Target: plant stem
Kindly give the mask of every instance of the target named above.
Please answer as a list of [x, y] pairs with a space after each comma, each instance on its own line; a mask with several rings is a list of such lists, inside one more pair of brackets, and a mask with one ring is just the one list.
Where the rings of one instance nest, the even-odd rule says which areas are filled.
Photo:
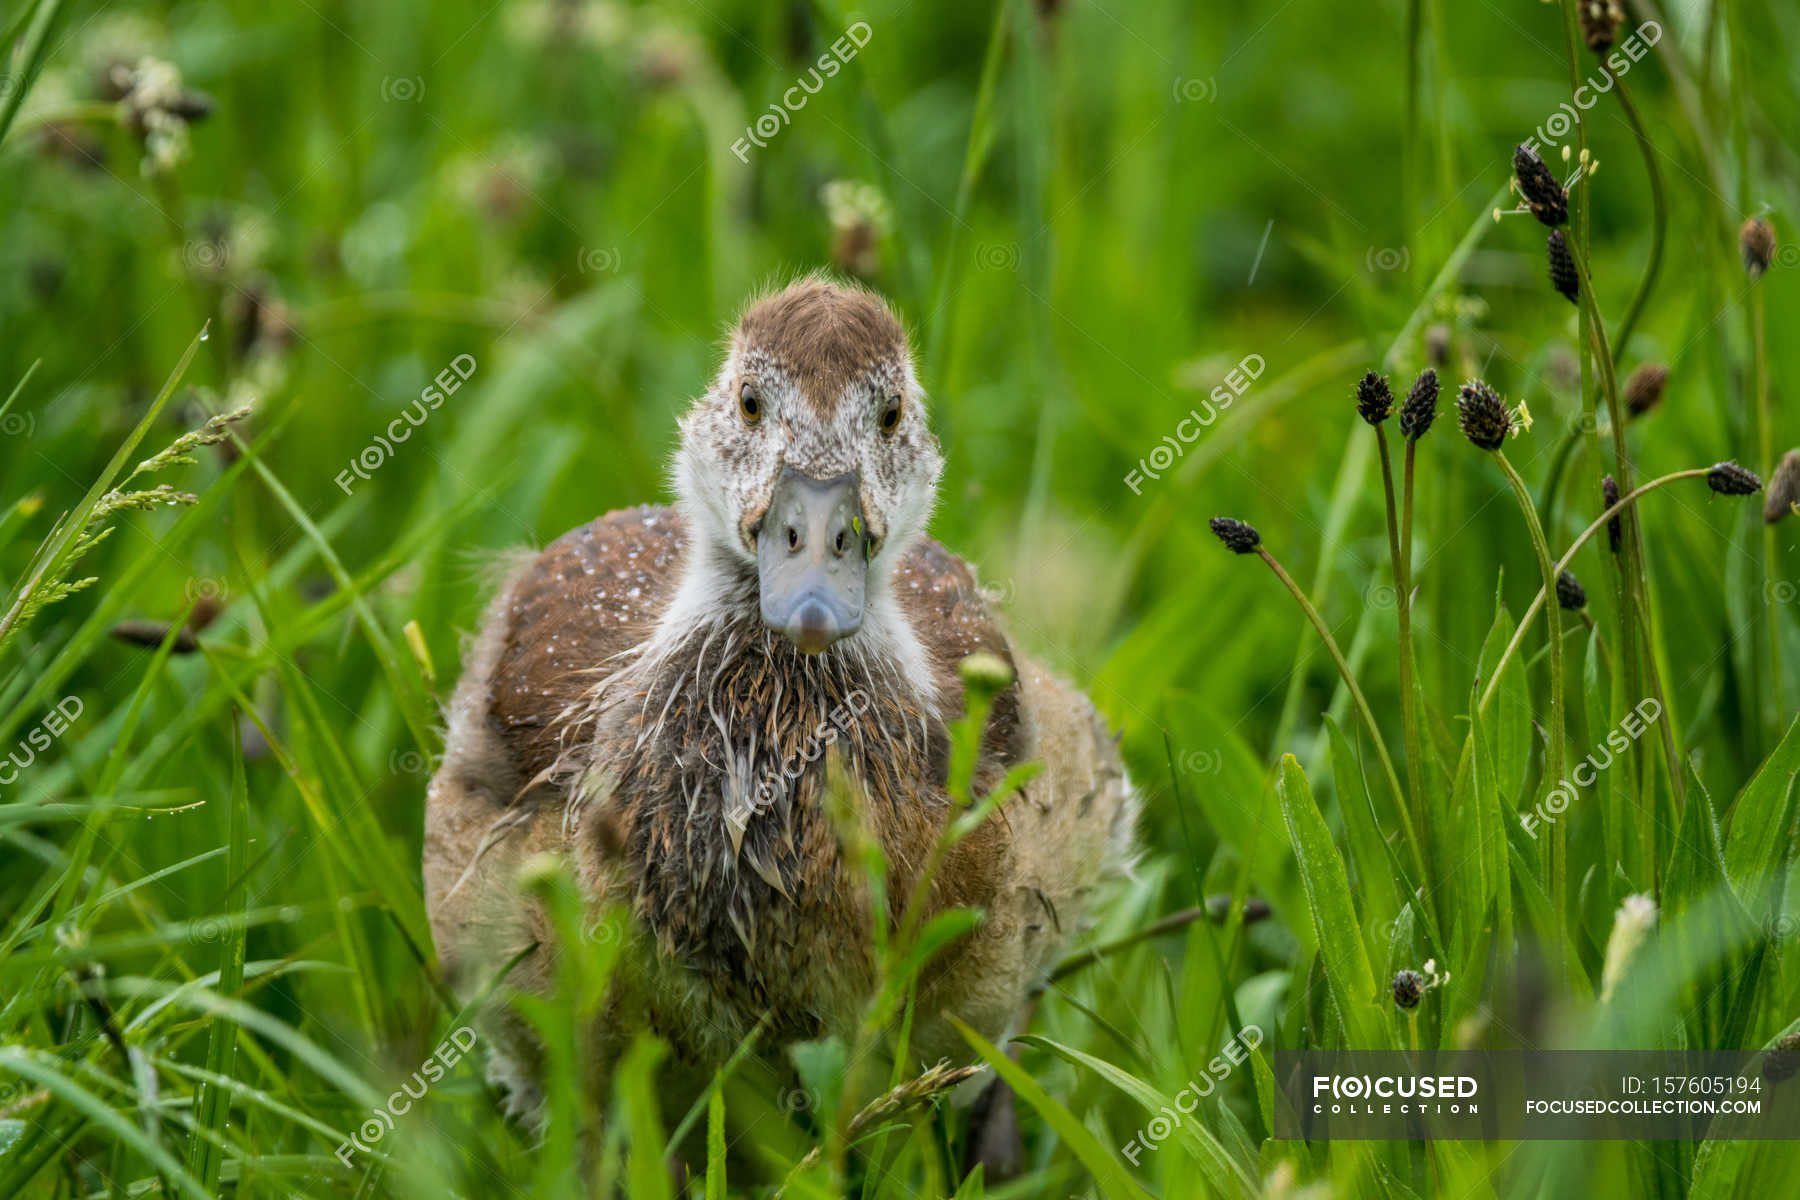
[[[1707, 52], [1702, 66], [1705, 77], [1698, 79], [1679, 43], [1680, 38], [1662, 37], [1656, 45], [1657, 55], [1662, 61], [1692, 138], [1692, 143], [1706, 169], [1711, 193], [1721, 202], [1708, 207], [1707, 216], [1720, 218], [1719, 231], [1728, 238], [1732, 231], [1732, 222], [1727, 218], [1723, 195], [1729, 187], [1719, 153], [1723, 139], [1716, 134], [1710, 120], [1710, 109], [1717, 106], [1715, 89], [1710, 76], [1711, 52]], [[1672, 27], [1656, 0], [1635, 0], [1634, 7], [1644, 19], [1655, 22], [1665, 30]], [[1706, 19], [1710, 30], [1713, 18], [1710, 12]]]
[[1546, 481], [1541, 506], [1546, 527], [1554, 531], [1557, 527], [1556, 514], [1566, 470], [1573, 457], [1573, 452], [1586, 428], [1586, 419], [1570, 424], [1557, 444], [1546, 474]]
[[1386, 525], [1390, 550], [1390, 559], [1399, 584], [1400, 550], [1395, 488], [1390, 454], [1384, 429], [1376, 425], [1375, 430], [1382, 473], [1386, 514]]
[[1417, 674], [1412, 632], [1411, 605], [1413, 588], [1411, 555], [1414, 505], [1415, 440], [1406, 439], [1403, 475], [1403, 492], [1397, 591], [1399, 670], [1410, 784], [1415, 790], [1416, 818], [1423, 824], [1425, 795], [1422, 783], [1424, 777], [1426, 740], [1417, 709]]
[[[1488, 211], [1505, 201], [1509, 189], [1501, 185], [1489, 199], [1444, 262], [1419, 301], [1379, 360], [1384, 369], [1392, 369], [1402, 348], [1410, 344], [1432, 312], [1436, 300], [1459, 279], [1470, 257], [1494, 224]], [[1333, 488], [1332, 517], [1327, 521], [1314, 589], [1323, 595], [1342, 536], [1340, 512], [1349, 511], [1349, 500], [1362, 485], [1367, 463], [1358, 441], [1344, 458]], [[1181, 502], [1173, 489], [1168, 489], [1132, 535], [1125, 562], [1116, 572], [1123, 578], [1132, 578], [1147, 548], [1156, 544]], [[1250, 409], [1240, 409], [1238, 418], [1226, 423], [1190, 455], [1176, 477], [1181, 485], [1190, 485], [1200, 472], [1229, 452], [1234, 441], [1226, 435], [1232, 429], [1251, 426]], [[1284, 744], [1298, 711], [1304, 669], [1310, 658], [1308, 644], [1302, 641], [1295, 656], [1273, 744]], [[1282, 383], [1297, 378], [1299, 368], [1283, 377]], [[1280, 383], [1262, 388], [1266, 398]]]
[[1603, 70], [1614, 80], [1614, 89], [1625, 112], [1641, 154], [1649, 186], [1652, 214], [1651, 242], [1644, 273], [1611, 342], [1623, 351], [1627, 346], [1659, 275], [1666, 242], [1667, 208], [1662, 179], [1655, 153], [1640, 114], [1622, 77], [1614, 76], [1603, 66]]
[[[1439, 194], [1447, 203], [1448, 198], [1457, 195], [1459, 174], [1455, 164], [1454, 144], [1450, 124], [1448, 95], [1441, 95], [1434, 107], [1434, 129], [1437, 146], [1437, 162], [1439, 174]], [[1448, 65], [1455, 61], [1450, 51], [1442, 0], [1428, 0], [1432, 39], [1434, 43], [1434, 78], [1444, 92], [1448, 92], [1451, 75]]]
[[[1622, 513], [1645, 494], [1679, 480], [1706, 476], [1711, 468], [1691, 468], [1666, 475], [1653, 480], [1625, 495], [1615, 504], [1608, 508], [1578, 535], [1568, 550], [1554, 565], [1557, 573], [1566, 568], [1586, 543], [1604, 527], [1610, 519]], [[1478, 711], [1485, 713], [1506, 667], [1518, 649], [1532, 620], [1545, 603], [1547, 592], [1541, 588], [1520, 619], [1511, 639], [1496, 664], [1478, 702]]]
[[[1612, 74], [1603, 65], [1602, 70], [1611, 78], [1640, 150], [1649, 186], [1652, 213], [1651, 242], [1643, 276], [1609, 342], [1622, 350], [1627, 347], [1659, 276], [1666, 243], [1667, 209], [1662, 178], [1651, 143], [1639, 112], [1623, 78]], [[1571, 428], [1557, 448], [1546, 484], [1543, 517], [1546, 529], [1557, 529], [1556, 512], [1566, 465], [1583, 429], [1578, 426]], [[1595, 406], [1589, 403], [1587, 410], [1591, 416]]]
[[[1229, 919], [1233, 896], [1229, 894], [1207, 896], [1206, 903], [1174, 912], [1117, 939], [1083, 950], [1064, 959], [1051, 970], [1041, 987], [1051, 987], [1102, 959], [1162, 935], [1185, 927], [1203, 919], [1213, 924], [1224, 924]], [[1242, 906], [1241, 923], [1246, 926], [1265, 920], [1272, 914], [1267, 902], [1254, 898], [1247, 898]]]
[[[1549, 605], [1547, 615], [1549, 646], [1550, 705], [1547, 775], [1553, 786], [1564, 779], [1566, 727], [1562, 645], [1561, 612], [1559, 605]], [[1519, 501], [1539, 563], [1546, 593], [1554, 591], [1559, 569], [1552, 561], [1541, 523], [1527, 487], [1502, 450], [1494, 450], [1494, 457], [1503, 470]], [[1566, 825], [1559, 821], [1553, 831], [1551, 850], [1552, 897], [1558, 917], [1566, 916]]]
[[1288, 589], [1326, 646], [1370, 734], [1404, 825], [1420, 876], [1421, 891], [1427, 890], [1424, 859], [1410, 817], [1406, 811], [1405, 795], [1374, 714], [1340, 648], [1316, 608], [1299, 586], [1266, 548], [1259, 545], [1255, 551]]
[[[1415, 824], [1423, 824], [1423, 790], [1420, 777], [1420, 749], [1415, 720], [1410, 667], [1407, 654], [1408, 628], [1408, 584], [1396, 510], [1394, 481], [1389, 449], [1384, 428], [1375, 426], [1382, 472], [1391, 560], [1396, 589], [1397, 636], [1400, 640], [1399, 671], [1402, 694], [1403, 735], [1407, 758], [1407, 781], [1409, 789], [1405, 802], [1409, 804]], [[1408, 469], [1411, 464], [1409, 440]]]
[[118, 105], [105, 102], [83, 102], [69, 105], [35, 114], [27, 120], [16, 123], [12, 131], [13, 138], [20, 138], [56, 125], [83, 122], [118, 122], [120, 109]]
[[[1778, 547], [1773, 524], [1764, 522], [1763, 529], [1764, 580], [1763, 592], [1767, 630], [1770, 674], [1769, 686], [1765, 691], [1765, 711], [1772, 719], [1765, 720], [1765, 728], [1771, 735], [1779, 736], [1781, 714], [1785, 712], [1782, 690], [1782, 659], [1779, 618], [1781, 610], [1772, 584], [1779, 578]], [[1749, 310], [1753, 353], [1753, 384], [1756, 398], [1758, 429], [1758, 468], [1766, 481], [1773, 478], [1774, 462], [1765, 325], [1765, 306], [1762, 288], [1753, 282]]]
[[1422, 0], [1408, 0], [1405, 31], [1406, 41], [1406, 80], [1402, 154], [1402, 212], [1408, 245], [1416, 251], [1418, 247], [1413, 245], [1418, 231], [1418, 150], [1419, 136], [1420, 48], [1422, 24]]
[[[1599, 449], [1596, 403], [1589, 393], [1594, 322], [1601, 318], [1585, 279], [1581, 290], [1578, 320], [1580, 369], [1579, 387], [1584, 405], [1585, 428], [1590, 440], [1590, 467], [1597, 483], [1602, 470]], [[1581, 44], [1576, 7], [1579, 0], [1562, 0], [1567, 67], [1571, 98], [1581, 89], [1579, 58]], [[1569, 196], [1570, 214], [1567, 236], [1570, 244], [1587, 244], [1589, 206], [1586, 192], [1578, 190]], [[1585, 124], [1577, 122], [1576, 145], [1583, 165], [1587, 162], [1587, 132]], [[1616, 404], [1611, 411], [1617, 413]]]
[[1591, 636], [1595, 639], [1602, 663], [1610, 673], [1612, 669], [1611, 658], [1604, 639], [1591, 615], [1587, 610], [1583, 609], [1579, 614], [1579, 618]]
[[[1643, 539], [1635, 509], [1623, 514], [1624, 537], [1621, 657], [1628, 665], [1635, 659], [1640, 641], [1643, 647], [1642, 672], [1650, 694], [1663, 707], [1669, 718], [1659, 723], [1671, 790], [1678, 809], [1685, 806], [1685, 784], [1674, 737], [1675, 719], [1663, 689], [1658, 666]], [[1588, 325], [1608, 407], [1614, 447], [1616, 480], [1623, 491], [1632, 489], [1631, 463], [1625, 437], [1625, 414], [1618, 395], [1614, 365], [1604, 325], [1595, 300], [1584, 240], [1570, 237], [1568, 247], [1580, 279], [1581, 301], [1590, 318]]]
[[[1590, 468], [1597, 484], [1603, 471], [1595, 405], [1587, 390], [1589, 353], [1598, 362], [1601, 386], [1611, 414], [1617, 478], [1621, 489], [1632, 487], [1623, 430], [1624, 414], [1618, 402], [1613, 360], [1607, 345], [1606, 333], [1583, 256], [1590, 242], [1591, 208], [1584, 193], [1573, 197], [1568, 242], [1581, 278], [1582, 389], [1589, 427]], [[1644, 560], [1632, 513], [1628, 514], [1627, 552], [1616, 561], [1622, 666], [1629, 678], [1629, 689], [1640, 696], [1644, 690], [1639, 673], [1639, 647], [1652, 641], [1639, 635], [1649, 619], [1648, 590], [1640, 578]], [[1568, 69], [1572, 97], [1580, 88], [1579, 52], [1581, 46], [1575, 0], [1562, 0]], [[1640, 779], [1648, 779], [1647, 752], [1639, 741], [1631, 749]], [[1649, 805], [1654, 805], [1654, 794], [1649, 792], [1649, 803], [1638, 805], [1640, 829], [1647, 827]], [[1653, 651], [1644, 652], [1644, 678], [1653, 677], [1656, 670]], [[1588, 161], [1586, 125], [1578, 125], [1578, 141], [1584, 162]]]
[[[1586, 191], [1571, 197], [1571, 222], [1566, 239], [1579, 276], [1581, 383], [1585, 425], [1588, 435], [1588, 469], [1597, 488], [1604, 470], [1598, 426], [1598, 398], [1589, 386], [1591, 360], [1598, 365], [1600, 392], [1606, 399], [1611, 422], [1618, 485], [1627, 491], [1632, 487], [1624, 429], [1624, 412], [1618, 401], [1616, 380], [1605, 328], [1586, 265], [1586, 248], [1590, 244], [1591, 210]], [[1637, 586], [1636, 573], [1641, 567], [1634, 523], [1626, 538], [1631, 544], [1626, 553], [1615, 561], [1622, 665], [1631, 691], [1642, 695], [1638, 656], [1640, 620], [1647, 620], [1648, 604], [1639, 600], [1648, 590]], [[1580, 91], [1581, 82], [1579, 59], [1581, 44], [1575, 0], [1562, 0], [1568, 74], [1572, 97]], [[1583, 162], [1589, 162], [1585, 123], [1578, 125], [1577, 134]], [[1633, 744], [1632, 755], [1643, 778], [1645, 750], [1640, 742]], [[1625, 520], [1630, 524], [1636, 514], [1627, 514]], [[1655, 671], [1654, 662], [1644, 669]]]

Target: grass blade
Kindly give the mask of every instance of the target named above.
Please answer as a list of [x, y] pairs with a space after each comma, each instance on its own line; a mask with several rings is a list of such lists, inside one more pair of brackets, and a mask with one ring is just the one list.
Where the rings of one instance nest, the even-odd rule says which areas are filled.
[[1123, 1166], [1075, 1116], [1007, 1055], [958, 1018], [952, 1015], [947, 1018], [977, 1053], [1052, 1127], [1091, 1174], [1102, 1195], [1115, 1200], [1148, 1200], [1147, 1194], [1130, 1177]]
[[1346, 1046], [1360, 1049], [1386, 1048], [1390, 1041], [1373, 1007], [1378, 992], [1351, 894], [1344, 862], [1318, 809], [1299, 761], [1291, 754], [1282, 757], [1277, 790], [1307, 898], [1315, 936], [1325, 967], [1326, 977], [1345, 1024]]

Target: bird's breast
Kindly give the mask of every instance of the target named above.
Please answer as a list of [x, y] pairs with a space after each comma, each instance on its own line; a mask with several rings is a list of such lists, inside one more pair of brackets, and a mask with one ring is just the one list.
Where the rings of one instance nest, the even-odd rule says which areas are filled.
[[865, 835], [880, 843], [890, 860], [913, 861], [922, 854], [895, 838], [920, 827], [919, 815], [941, 805], [942, 785], [934, 785], [929, 729], [916, 708], [857, 680], [819, 672], [771, 676], [765, 663], [699, 663], [680, 673], [687, 681], [711, 675], [713, 689], [679, 687], [659, 696], [653, 687], [615, 732], [611, 799], [626, 835], [619, 849], [633, 881], [636, 913], [653, 940], [660, 964], [692, 975], [705, 994], [737, 1015], [771, 1012], [791, 1036], [815, 1037], [869, 977], [870, 907], [859, 856], [847, 854], [844, 846]]

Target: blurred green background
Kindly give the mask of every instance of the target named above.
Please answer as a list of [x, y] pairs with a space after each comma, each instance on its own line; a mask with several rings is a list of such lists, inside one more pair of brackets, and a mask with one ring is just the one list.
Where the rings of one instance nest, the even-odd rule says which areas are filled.
[[[409, 569], [404, 604], [447, 666], [479, 603], [461, 566], [469, 548], [546, 540], [596, 512], [658, 497], [675, 416], [708, 379], [723, 328], [751, 290], [817, 266], [849, 267], [894, 299], [911, 326], [950, 461], [936, 532], [1018, 593], [1022, 636], [1084, 679], [1178, 585], [1194, 603], [1182, 638], [1150, 638], [1160, 675], [1128, 690], [1148, 720], [1175, 685], [1269, 741], [1268, 690], [1286, 677], [1293, 622], [1253, 622], [1216, 592], [1252, 586], [1206, 548], [1198, 516], [1229, 510], [1259, 524], [1305, 579], [1346, 447], [1340, 419], [1353, 377], [1380, 356], [1453, 246], [1505, 180], [1508, 149], [1555, 112], [1566, 80], [1558, 13], [1539, 4], [1481, 5], [1454, 13], [1424, 53], [1416, 220], [1408, 221], [1402, 166], [1406, 86], [1403, 7], [1294, 4], [1241, 16], [1187, 5], [1035, 5], [1010, 35], [990, 94], [979, 94], [995, 14], [986, 7], [486, 4], [72, 6], [7, 148], [0, 379], [45, 363], [17, 412], [32, 434], [0, 444], [9, 479], [37, 481], [53, 509], [88, 478], [206, 319], [219, 331], [186, 378], [225, 404], [255, 398], [255, 429], [293, 413], [268, 461], [315, 517], [345, 502], [331, 480], [458, 353], [476, 356], [476, 378], [357, 494], [336, 543], [348, 562], [366, 563], [420, 516], [486, 494]], [[1653, 58], [1634, 82], [1658, 127], [1671, 196], [1672, 258], [1641, 338], [1620, 360], [1678, 359], [1665, 426], [1644, 452], [1647, 471], [1751, 451], [1742, 395], [1707, 396], [1703, 374], [1742, 339], [1729, 278], [1695, 269], [1702, 249], [1726, 262], [1738, 185], [1729, 163], [1729, 115], [1703, 102], [1711, 143], [1691, 143], [1665, 70]], [[1555, 429], [1571, 413], [1572, 313], [1544, 301], [1541, 230], [1519, 217], [1488, 233], [1441, 306], [1466, 361]], [[160, 57], [216, 102], [177, 166], [147, 175], [136, 138], [102, 120], [52, 120], [112, 93], [114, 68]], [[1647, 255], [1648, 194], [1623, 117], [1603, 106], [1589, 125], [1603, 170], [1593, 191], [1602, 302], [1621, 308]], [[1787, 206], [1795, 161], [1775, 125], [1800, 99], [1792, 56], [1769, 55], [1744, 98], [1759, 157], [1748, 203]], [[1124, 476], [1248, 353], [1268, 368], [1170, 482], [1133, 495]], [[867, 47], [743, 164], [730, 148], [856, 19], [872, 30]], [[1439, 531], [1448, 556], [1466, 539], [1528, 574], [1530, 550], [1479, 521]], [[297, 534], [280, 516], [246, 512], [256, 531], [239, 543], [269, 560]], [[1359, 521], [1341, 564], [1358, 592], [1380, 543], [1380, 528]], [[1476, 605], [1441, 634], [1468, 655], [1488, 616]], [[1787, 5], [1750, 6], [1776, 47], [1794, 30]], [[173, 575], [139, 598], [146, 611], [171, 616], [183, 583]], [[1769, 279], [1772, 329], [1791, 311], [1794, 274]], [[192, 550], [201, 573], [228, 574], [229, 557], [201, 541]], [[1548, 456], [1555, 438], [1537, 435], [1514, 457]], [[1774, 337], [1775, 379], [1797, 351]], [[1416, 337], [1398, 360], [1423, 365]]]
[[[662, 499], [676, 416], [710, 379], [729, 320], [754, 291], [818, 267], [860, 278], [890, 297], [907, 322], [948, 460], [933, 535], [977, 564], [1020, 642], [1090, 690], [1116, 727], [1147, 800], [1144, 865], [1098, 933], [1119, 936], [1210, 891], [1253, 890], [1277, 915], [1231, 944], [1221, 980], [1197, 931], [1138, 949], [1046, 1006], [1043, 1028], [1096, 1054], [1180, 1046], [1142, 1070], [1179, 1083], [1223, 1038], [1223, 996], [1288, 1045], [1307, 1037], [1320, 986], [1306, 898], [1271, 785], [1278, 755], [1296, 752], [1331, 805], [1324, 711], [1353, 723], [1335, 671], [1273, 579], [1216, 546], [1205, 518], [1246, 518], [1318, 601], [1399, 741], [1390, 579], [1373, 443], [1351, 410], [1355, 379], [1381, 364], [1401, 387], [1438, 352], [1447, 386], [1479, 373], [1535, 417], [1507, 452], [1541, 497], [1560, 439], [1582, 410], [1575, 311], [1547, 286], [1542, 228], [1525, 215], [1494, 222], [1512, 155], [1570, 91], [1561, 9], [1534, 1], [1225, 5], [1076, 0], [973, 4], [463, 2], [9, 5], [7, 97], [24, 99], [0, 149], [0, 394], [41, 363], [0, 424], [0, 574], [11, 584], [136, 424], [203, 324], [211, 327], [143, 451], [243, 404], [256, 459], [213, 448], [168, 481], [203, 498], [198, 509], [127, 515], [75, 573], [100, 582], [43, 613], [0, 657], [0, 751], [66, 694], [85, 700], [74, 732], [0, 793], [0, 909], [20, 910], [9, 1039], [69, 1045], [84, 1018], [46, 916], [80, 910], [86, 937], [187, 933], [120, 951], [112, 972], [178, 982], [213, 970], [216, 945], [184, 925], [248, 903], [251, 960], [325, 962], [358, 980], [275, 971], [253, 1002], [375, 1078], [410, 1070], [440, 1032], [412, 872], [436, 726], [496, 550], [550, 539], [603, 510]], [[1789, 411], [1800, 281], [1790, 216], [1800, 198], [1800, 10], [1780, 0], [1685, 1], [1628, 15], [1658, 21], [1663, 42], [1626, 76], [1649, 127], [1668, 211], [1661, 275], [1618, 365], [1669, 364], [1666, 400], [1631, 431], [1642, 478], [1731, 457], [1760, 471], [1739, 221], [1767, 212], [1783, 242], [1763, 281], [1777, 454], [1800, 438]], [[1792, 523], [1765, 564], [1755, 509], [1674, 488], [1645, 505], [1665, 674], [1685, 756], [1722, 806], [1772, 748], [1800, 687], [1789, 674], [1758, 691], [1756, 623], [1771, 601], [1789, 665], [1800, 660]], [[1537, 565], [1502, 476], [1455, 435], [1451, 413], [1420, 446], [1418, 599], [1423, 685], [1456, 736], [1497, 591], [1516, 614], [1537, 590]], [[1608, 100], [1583, 125], [1601, 169], [1575, 192], [1590, 213], [1596, 298], [1615, 323], [1654, 254], [1652, 187], [1625, 116]], [[231, 881], [206, 854], [230, 841], [220, 803], [159, 815], [19, 812], [83, 796], [162, 809], [229, 796], [233, 740], [248, 753], [249, 874]], [[529, 1178], [532, 1165], [467, 1081], [444, 1137], [476, 1166], [451, 1179]], [[1046, 1061], [1046, 1084], [1115, 1146], [1143, 1115], [1093, 1076]], [[151, 650], [104, 636], [120, 620], [180, 622], [194, 603], [223, 608], [195, 653], [151, 666]], [[1355, 1190], [1387, 1176], [1363, 1159], [1291, 1156], [1260, 1139], [1249, 1172]], [[757, 147], [753, 125], [858, 22], [867, 43]], [[42, 1194], [86, 1194], [111, 1168], [91, 1115], [71, 1137], [73, 1166], [35, 1177]], [[259, 1152], [330, 1160], [318, 1132], [261, 1110], [231, 1136]], [[1031, 1195], [1086, 1187], [1056, 1137], [1027, 1113]], [[406, 442], [375, 453], [376, 439], [460, 355], [474, 370]], [[1593, 465], [1578, 457], [1549, 535], [1558, 550], [1598, 511]], [[342, 1128], [329, 1087], [275, 1051], [297, 1107]], [[1602, 946], [1618, 889], [1600, 862], [1576, 914]], [[1627, 1151], [1611, 1146], [1558, 1178], [1637, 1179]], [[1603, 548], [1577, 563], [1603, 619], [1612, 612]], [[1227, 410], [1207, 402], [1248, 355], [1263, 364]], [[1475, 1183], [1503, 1163], [1475, 1148], [1444, 1170]], [[147, 130], [129, 116], [153, 85], [163, 99]], [[1193, 441], [1166, 441], [1192, 412], [1213, 413]], [[139, 882], [95, 913], [83, 897]]]

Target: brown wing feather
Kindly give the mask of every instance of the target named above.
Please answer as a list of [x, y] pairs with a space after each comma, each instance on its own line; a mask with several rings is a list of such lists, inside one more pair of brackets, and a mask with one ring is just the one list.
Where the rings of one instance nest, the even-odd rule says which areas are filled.
[[674, 508], [642, 506], [608, 513], [561, 536], [526, 567], [513, 584], [506, 639], [493, 676], [491, 712], [525, 779], [534, 777], [555, 759], [558, 749], [555, 718], [583, 695], [614, 657], [642, 642], [676, 589], [685, 538], [685, 522]]
[[[1018, 673], [1010, 642], [993, 615], [971, 567], [931, 538], [921, 538], [898, 565], [892, 582], [903, 609], [930, 658], [945, 718], [954, 719], [964, 711], [963, 685], [958, 665], [968, 655], [983, 651], [998, 656]], [[990, 768], [1008, 766], [1020, 761], [1023, 736], [1019, 720], [1018, 690], [1016, 685], [999, 694], [991, 711], [984, 744]], [[998, 778], [984, 776], [979, 782], [990, 787]]]

